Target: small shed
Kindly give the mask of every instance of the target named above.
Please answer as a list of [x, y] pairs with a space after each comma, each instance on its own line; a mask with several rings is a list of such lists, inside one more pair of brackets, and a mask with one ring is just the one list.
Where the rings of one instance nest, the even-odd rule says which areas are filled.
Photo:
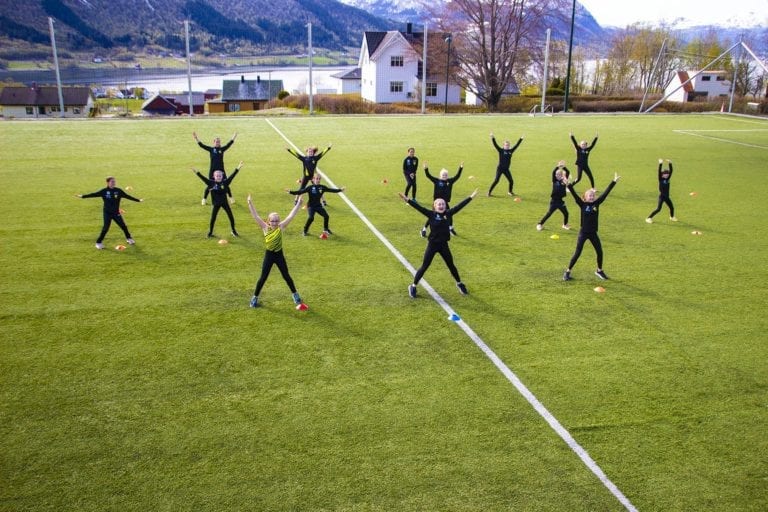
[[339, 72], [331, 75], [331, 78], [336, 79], [337, 83], [337, 94], [361, 94], [361, 78], [362, 76], [360, 67], [356, 67], [351, 69]]

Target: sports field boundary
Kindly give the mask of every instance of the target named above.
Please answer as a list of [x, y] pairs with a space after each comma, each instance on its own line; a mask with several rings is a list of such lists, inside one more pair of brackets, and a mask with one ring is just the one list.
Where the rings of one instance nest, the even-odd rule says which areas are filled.
[[[636, 508], [614, 483], [607, 476], [586, 451], [536, 397], [508, 366], [495, 353], [432, 287], [426, 280], [422, 279], [420, 284], [472, 341], [547, 423], [622, 505], [628, 511], [637, 512]], [[404, 266], [414, 276], [417, 270], [410, 263], [342, 191], [339, 195], [350, 208], [371, 231]], [[298, 147], [278, 128], [268, 119], [264, 119], [269, 126], [296, 151], [300, 151]], [[331, 187], [338, 188], [336, 184], [318, 167], [317, 172], [328, 182]]]

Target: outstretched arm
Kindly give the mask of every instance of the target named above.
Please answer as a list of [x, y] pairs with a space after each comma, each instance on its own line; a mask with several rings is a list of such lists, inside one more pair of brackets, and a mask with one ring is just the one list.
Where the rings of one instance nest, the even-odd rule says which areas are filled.
[[302, 199], [298, 197], [292, 209], [285, 219], [279, 224], [280, 228], [283, 229], [288, 226], [288, 225], [293, 219], [301, 208]]
[[292, 148], [288, 147], [286, 147], [286, 150], [292, 155], [298, 159], [301, 160], [303, 159], [303, 155], [297, 151]]
[[454, 177], [450, 179], [450, 182], [453, 183], [459, 179], [462, 173], [463, 169], [463, 162], [462, 161], [458, 168], [457, 173]]
[[427, 163], [425, 161], [424, 166], [424, 171], [428, 179], [434, 183], [438, 181], [437, 178], [433, 177], [429, 172]]
[[478, 189], [475, 189], [469, 196], [447, 211], [451, 216], [457, 213], [467, 205], [478, 193]]
[[206, 185], [210, 185], [210, 181], [207, 177], [203, 175], [196, 169], [191, 167], [191, 171], [201, 179]]
[[266, 222], [259, 216], [253, 204], [252, 199], [252, 195], [249, 193], [247, 197], [247, 202], [249, 209], [250, 213], [262, 230], [266, 229], [268, 226]]
[[237, 167], [235, 168], [234, 172], [227, 177], [226, 182], [228, 186], [232, 181], [239, 172], [243, 165], [243, 161], [240, 161]]

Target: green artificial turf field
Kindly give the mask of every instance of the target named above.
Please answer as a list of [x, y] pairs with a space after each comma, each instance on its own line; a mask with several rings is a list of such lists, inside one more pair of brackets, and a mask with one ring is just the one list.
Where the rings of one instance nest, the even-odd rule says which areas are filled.
[[[768, 354], [764, 308], [768, 278], [768, 230], [762, 208], [767, 186], [761, 174], [768, 162], [768, 121], [723, 115], [489, 116], [194, 118], [159, 120], [10, 121], [0, 122], [0, 307], [0, 510], [155, 511], [245, 510], [426, 511], [764, 510], [768, 501]], [[346, 186], [345, 195], [327, 194], [332, 237], [320, 240], [321, 218], [302, 238], [303, 210], [285, 232], [284, 248], [293, 279], [310, 310], [297, 312], [279, 272], [273, 270], [256, 309], [247, 307], [263, 258], [263, 237], [248, 213], [245, 198], [251, 192], [260, 214], [289, 212], [301, 165], [284, 147], [334, 146], [319, 164], [328, 185]], [[418, 268], [426, 242], [418, 233], [425, 219], [396, 196], [405, 188], [400, 166], [409, 145], [433, 173], [466, 166], [454, 189], [454, 203], [479, 188], [479, 195], [456, 216], [451, 249], [470, 295], [461, 296], [438, 256], [424, 278], [439, 296], [437, 301], [421, 286], [416, 300], [408, 297], [409, 271], [397, 255]], [[562, 230], [557, 212], [539, 233], [534, 226], [548, 208], [551, 170], [560, 158], [575, 172], [571, 130], [580, 139], [600, 138], [589, 160], [601, 191], [618, 171], [622, 178], [601, 208], [600, 231], [609, 281], [596, 279], [594, 251], [588, 243], [567, 284], [560, 278], [577, 242], [578, 210], [569, 196], [572, 231]], [[192, 140], [194, 130], [204, 142], [239, 134], [226, 156], [227, 166], [245, 165], [232, 184], [239, 239], [232, 238], [222, 211], [213, 240], [206, 238], [211, 207], [199, 204], [203, 186], [189, 168], [208, 169], [208, 157]], [[122, 202], [136, 245], [116, 252], [125, 239], [114, 224], [100, 252], [93, 247], [101, 225], [101, 200], [73, 197], [101, 189], [108, 174], [144, 203]], [[485, 197], [498, 159], [488, 135], [525, 139], [511, 160], [519, 203], [506, 195], [503, 178], [492, 197]], [[605, 475], [602, 481], [494, 364], [494, 357], [512, 373]], [[657, 159], [674, 161], [671, 195], [679, 222], [670, 222], [666, 208], [648, 225], [644, 220], [657, 203]], [[431, 184], [420, 174], [418, 199], [431, 204]]]

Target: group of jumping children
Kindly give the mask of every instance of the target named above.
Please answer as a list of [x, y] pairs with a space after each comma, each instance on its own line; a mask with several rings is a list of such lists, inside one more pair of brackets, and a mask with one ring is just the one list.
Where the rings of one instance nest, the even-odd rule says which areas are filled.
[[[346, 187], [332, 188], [322, 185], [320, 175], [316, 172], [319, 160], [331, 150], [331, 145], [319, 152], [317, 147], [308, 147], [303, 154], [291, 148], [286, 148], [288, 152], [302, 162], [302, 175], [297, 190], [284, 189], [296, 197], [292, 211], [282, 220], [277, 212], [268, 213], [266, 221], [260, 217], [249, 194], [246, 200], [250, 213], [264, 234], [265, 250], [261, 273], [250, 301], [250, 307], [258, 307], [260, 294], [273, 266], [277, 267], [290, 290], [297, 309], [307, 309], [294, 284], [282, 248], [282, 233], [302, 207], [302, 194], [308, 195], [307, 219], [302, 232], [306, 237], [316, 214], [323, 218], [322, 239], [331, 234], [324, 193], [341, 193]], [[570, 172], [562, 159], [552, 171], [552, 188], [549, 209], [535, 227], [540, 232], [545, 223], [556, 210], [563, 214], [563, 229], [570, 230], [569, 215], [565, 202], [566, 192], [570, 192], [580, 211], [580, 227], [575, 250], [563, 274], [563, 281], [571, 281], [571, 272], [588, 240], [596, 252], [596, 276], [604, 280], [609, 278], [603, 270], [603, 249], [598, 233], [599, 208], [621, 177], [617, 173], [602, 194], [597, 193], [588, 157], [598, 141], [597, 133], [590, 145], [584, 139], [579, 143], [571, 132], [570, 137], [576, 151], [577, 178], [571, 182]], [[462, 175], [463, 161], [453, 177], [443, 168], [436, 177], [430, 174], [427, 162], [423, 166], [425, 174], [433, 184], [433, 202], [431, 210], [416, 202], [418, 162], [414, 147], [409, 147], [402, 166], [406, 187], [399, 197], [427, 218], [420, 235], [428, 240], [421, 264], [408, 288], [409, 297], [416, 298], [417, 285], [438, 253], [442, 257], [461, 294], [469, 293], [457, 270], [449, 245], [451, 234], [456, 235], [452, 217], [465, 207], [478, 193], [478, 189], [454, 206], [450, 206], [453, 185]], [[230, 222], [231, 235], [239, 237], [230, 205], [235, 203], [230, 185], [243, 166], [242, 160], [230, 175], [225, 174], [224, 153], [234, 144], [237, 133], [223, 146], [219, 137], [214, 138], [212, 146], [205, 145], [194, 132], [193, 137], [199, 146], [209, 154], [209, 171], [207, 177], [192, 167], [192, 171], [206, 184], [201, 202], [205, 206], [210, 195], [212, 203], [208, 237], [214, 237], [214, 228], [219, 210], [223, 208]], [[113, 221], [122, 229], [129, 245], [135, 243], [122, 217], [120, 199], [142, 202], [116, 186], [116, 178], [108, 176], [105, 188], [89, 194], [78, 194], [79, 199], [101, 197], [103, 201], [103, 226], [96, 243], [96, 249], [103, 249], [103, 241]], [[508, 195], [514, 196], [514, 182], [511, 171], [512, 154], [523, 142], [522, 135], [513, 147], [508, 139], [499, 146], [492, 132], [491, 141], [499, 156], [495, 177], [487, 193], [489, 198], [503, 175], [508, 181]], [[657, 206], [645, 220], [650, 224], [666, 203], [670, 211], [670, 220], [677, 221], [670, 195], [670, 181], [672, 173], [672, 162], [659, 159], [658, 168], [659, 196]], [[580, 197], [573, 188], [586, 174], [591, 186]]]

